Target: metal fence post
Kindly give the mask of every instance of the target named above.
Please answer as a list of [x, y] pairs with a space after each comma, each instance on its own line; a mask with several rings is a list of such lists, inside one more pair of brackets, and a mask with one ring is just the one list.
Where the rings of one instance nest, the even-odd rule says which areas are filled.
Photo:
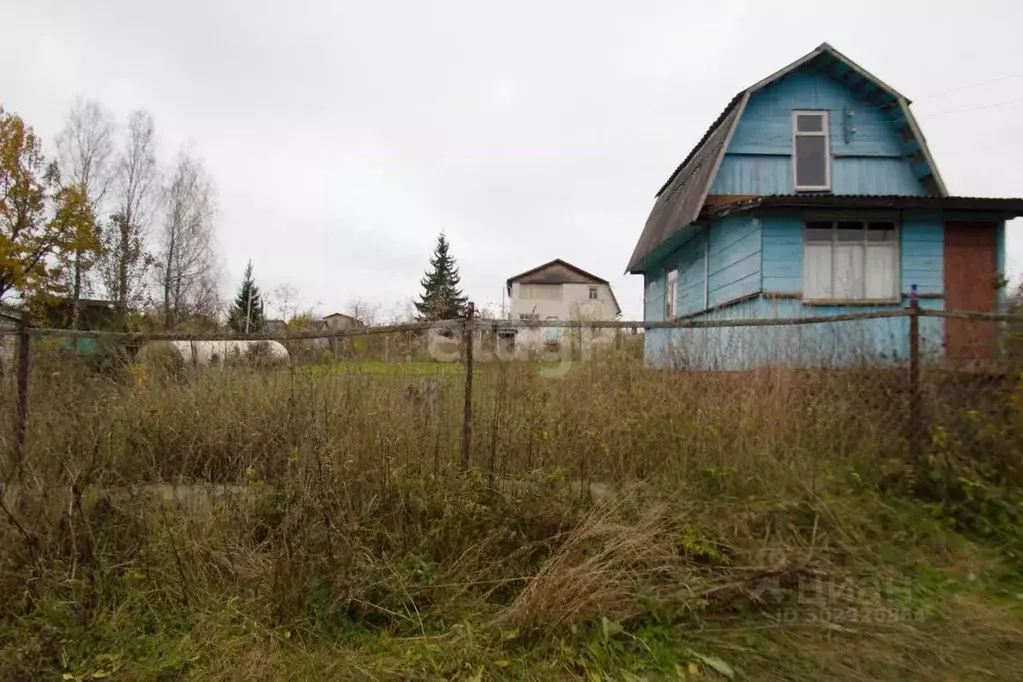
[[911, 287], [909, 306], [909, 352], [910, 356], [909, 397], [909, 452], [911, 460], [916, 461], [920, 459], [921, 441], [921, 420], [920, 367], [919, 300], [917, 294], [917, 287], [914, 283]]
[[472, 417], [473, 354], [473, 339], [475, 306], [471, 300], [467, 305], [466, 312], [464, 340], [465, 346], [465, 381], [463, 426], [461, 440], [461, 456], [460, 465], [463, 472], [469, 470], [471, 463]]
[[19, 323], [19, 335], [17, 389], [17, 403], [15, 415], [14, 431], [16, 454], [16, 465], [20, 476], [23, 463], [25, 459], [28, 411], [28, 394], [30, 343], [29, 331], [30, 315], [26, 312], [22, 312]]

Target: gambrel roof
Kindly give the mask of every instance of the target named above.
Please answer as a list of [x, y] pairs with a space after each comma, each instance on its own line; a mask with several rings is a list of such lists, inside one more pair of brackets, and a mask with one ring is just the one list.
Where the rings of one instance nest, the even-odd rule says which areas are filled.
[[904, 141], [905, 148], [914, 150], [907, 154], [919, 172], [921, 182], [930, 196], [944, 197], [948, 194], [922, 134], [910, 110], [908, 99], [825, 42], [808, 54], [737, 94], [656, 194], [655, 204], [627, 266], [626, 272], [638, 273], [637, 266], [659, 246], [699, 216], [735, 129], [752, 94], [804, 66], [815, 69], [845, 83], [860, 95], [891, 114], [892, 123]]

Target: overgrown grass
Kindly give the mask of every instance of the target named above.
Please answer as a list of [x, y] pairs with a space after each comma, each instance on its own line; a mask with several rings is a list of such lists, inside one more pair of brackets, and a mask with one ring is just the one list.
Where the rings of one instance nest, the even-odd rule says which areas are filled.
[[451, 362], [413, 361], [405, 362], [367, 361], [363, 362], [349, 360], [309, 366], [304, 369], [315, 374], [353, 373], [402, 375], [464, 374], [464, 365]]
[[[137, 365], [105, 379], [40, 353], [33, 364], [28, 458], [20, 468], [9, 467], [0, 540], [0, 679], [466, 679], [714, 679], [790, 680], [1023, 679], [1019, 513], [1023, 443], [1023, 388], [926, 376], [926, 448], [920, 462], [907, 459], [905, 373], [877, 370], [729, 375], [647, 371], [633, 359], [611, 355], [558, 372], [524, 363], [491, 363], [475, 375], [472, 469], [459, 467], [463, 377], [460, 371], [423, 372], [418, 364], [346, 366], [325, 371], [232, 368], [204, 373]], [[437, 381], [436, 403], [420, 399], [425, 381]], [[9, 415], [14, 394], [8, 377], [0, 407]]]

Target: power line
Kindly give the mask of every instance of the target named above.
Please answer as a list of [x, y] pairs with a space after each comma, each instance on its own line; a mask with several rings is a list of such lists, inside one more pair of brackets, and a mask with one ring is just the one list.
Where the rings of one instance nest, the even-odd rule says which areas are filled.
[[[928, 94], [921, 97], [911, 98], [907, 98], [908, 102], [914, 105], [922, 101], [939, 98], [949, 94], [1016, 79], [1023, 78], [1023, 73], [1018, 73], [989, 80], [971, 83]], [[869, 109], [882, 109], [892, 107], [896, 105], [897, 101], [893, 101], [869, 107]], [[984, 108], [988, 106], [998, 106], [1002, 103], [991, 105], [985, 105], [977, 108]], [[1017, 100], [1010, 100], [1011, 103]]]
[[920, 114], [921, 117], [932, 116], [956, 113], [969, 112], [1008, 105], [1020, 102], [1023, 102], [1023, 97], [1017, 98], [1000, 102], [972, 107], [947, 110], [935, 112], [929, 112]]
[[922, 100], [938, 98], [951, 93], [957, 92], [1006, 81], [1016, 79], [1023, 77], [1023, 73], [1019, 73], [981, 82], [977, 82], [951, 88], [938, 92], [930, 94], [914, 99], [914, 103]]

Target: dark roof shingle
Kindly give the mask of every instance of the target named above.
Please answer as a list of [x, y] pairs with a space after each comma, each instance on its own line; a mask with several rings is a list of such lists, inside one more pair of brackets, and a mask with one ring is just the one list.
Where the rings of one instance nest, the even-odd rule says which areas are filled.
[[626, 269], [630, 271], [681, 227], [692, 222], [698, 217], [720, 158], [741, 109], [738, 105], [744, 93], [740, 93], [728, 106], [715, 123], [658, 192], [656, 200]]

